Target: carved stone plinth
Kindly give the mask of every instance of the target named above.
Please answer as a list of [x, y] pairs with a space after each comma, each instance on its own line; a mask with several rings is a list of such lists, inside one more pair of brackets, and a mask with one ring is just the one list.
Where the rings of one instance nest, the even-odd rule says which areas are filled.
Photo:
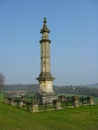
[[19, 107], [22, 108], [24, 104], [22, 101], [21, 102], [20, 100]]
[[88, 96], [90, 97], [87, 97], [88, 103], [90, 105], [94, 105], [94, 101], [92, 96]]
[[38, 104], [33, 104], [32, 106], [31, 104], [30, 112], [39, 112], [38, 108]]
[[16, 107], [17, 105], [17, 104], [14, 99], [12, 99], [11, 104], [11, 105]]
[[41, 93], [36, 93], [35, 97], [39, 105], [40, 104], [45, 104], [45, 102], [49, 103], [53, 103], [54, 102], [52, 101], [57, 99], [57, 96], [53, 93], [39, 92]]
[[56, 107], [57, 109], [61, 109], [61, 102], [59, 101], [57, 101]]
[[78, 107], [79, 105], [79, 101], [77, 97], [75, 96], [72, 97], [72, 102], [74, 107]]

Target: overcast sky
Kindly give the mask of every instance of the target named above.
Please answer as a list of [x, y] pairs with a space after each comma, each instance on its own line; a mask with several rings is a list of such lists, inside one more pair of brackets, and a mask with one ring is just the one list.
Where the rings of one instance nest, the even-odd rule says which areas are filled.
[[55, 85], [80, 85], [96, 83], [98, 82], [98, 0], [0, 0], [0, 71], [5, 77], [5, 84], [19, 84], [17, 83], [26, 84], [34, 84], [39, 82], [36, 79], [40, 72], [40, 45], [39, 41], [41, 38], [40, 30], [43, 25], [43, 18], [46, 17], [47, 19], [47, 25], [50, 30], [49, 37], [51, 41], [51, 71], [52, 75], [57, 79], [53, 80]]

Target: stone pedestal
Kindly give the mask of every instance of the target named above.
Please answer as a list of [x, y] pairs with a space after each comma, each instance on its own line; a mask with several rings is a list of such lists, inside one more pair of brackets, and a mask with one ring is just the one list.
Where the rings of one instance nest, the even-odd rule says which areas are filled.
[[30, 111], [31, 112], [39, 112], [38, 108], [38, 104], [33, 104], [32, 106], [31, 104]]
[[22, 101], [21, 102], [20, 100], [19, 107], [22, 108], [24, 104]]
[[94, 101], [92, 96], [90, 96], [86, 99], [88, 100], [88, 104], [90, 105], [94, 105]]
[[57, 109], [61, 109], [61, 102], [57, 101], [56, 107]]
[[17, 104], [14, 99], [12, 99], [11, 104], [13, 106], [17, 106]]
[[78, 107], [79, 105], [79, 101], [77, 97], [75, 96], [73, 96], [72, 99], [72, 103], [74, 107]]
[[56, 95], [52, 93], [40, 92], [41, 93], [36, 93], [35, 97], [39, 105], [40, 104], [45, 104], [46, 102], [48, 103], [52, 103], [54, 102], [52, 101], [57, 99], [57, 96]]

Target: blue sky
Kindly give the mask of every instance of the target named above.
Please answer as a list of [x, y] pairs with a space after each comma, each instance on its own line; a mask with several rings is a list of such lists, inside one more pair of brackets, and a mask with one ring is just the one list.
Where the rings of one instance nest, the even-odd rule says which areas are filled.
[[41, 38], [40, 30], [43, 25], [43, 18], [46, 17], [47, 19], [47, 25], [51, 32], [49, 35], [51, 42], [51, 72], [55, 78], [54, 83], [56, 85], [80, 85], [96, 83], [98, 82], [98, 0], [0, 0], [0, 71], [5, 77], [5, 84], [14, 84], [19, 83], [24, 84], [39, 83], [36, 79], [40, 72], [40, 45], [39, 41]]

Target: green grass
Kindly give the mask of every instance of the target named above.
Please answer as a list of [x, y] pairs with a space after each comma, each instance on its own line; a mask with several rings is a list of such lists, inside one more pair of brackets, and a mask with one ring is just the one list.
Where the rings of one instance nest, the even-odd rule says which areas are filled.
[[90, 106], [84, 106], [76, 108], [68, 108], [61, 110], [49, 111], [37, 113], [32, 113], [28, 112], [28, 111], [13, 107], [3, 103], [0, 100], [0, 130], [98, 130], [98, 105]]
[[0, 100], [1, 102], [4, 98], [4, 94], [1, 94], [0, 92]]

